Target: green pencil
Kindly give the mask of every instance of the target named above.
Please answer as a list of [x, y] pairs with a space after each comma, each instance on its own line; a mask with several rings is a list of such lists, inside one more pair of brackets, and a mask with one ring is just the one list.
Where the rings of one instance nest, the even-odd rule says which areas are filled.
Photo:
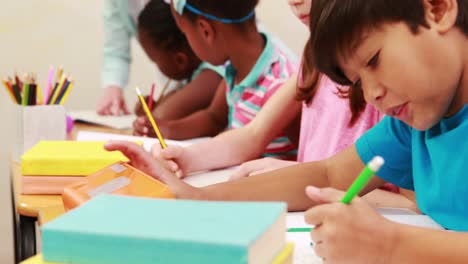
[[30, 93], [29, 89], [29, 85], [25, 79], [25, 82], [23, 84], [23, 90], [22, 105], [24, 106], [29, 105], [29, 93]]
[[[368, 162], [362, 171], [359, 175], [354, 181], [348, 189], [341, 201], [341, 202], [345, 204], [349, 204], [356, 195], [365, 187], [368, 182], [372, 177], [380, 168], [384, 164], [384, 160], [381, 156], [376, 156], [369, 162]], [[305, 228], [288, 228], [286, 232], [310, 232], [313, 228], [309, 228], [303, 227]]]
[[309, 227], [294, 227], [293, 228], [289, 228], [288, 227], [287, 232], [309, 232], [313, 229]]
[[354, 181], [348, 189], [341, 201], [341, 202], [345, 204], [349, 204], [356, 195], [365, 187], [368, 182], [372, 177], [380, 168], [384, 163], [384, 159], [379, 156], [375, 156], [364, 168], [358, 177]]

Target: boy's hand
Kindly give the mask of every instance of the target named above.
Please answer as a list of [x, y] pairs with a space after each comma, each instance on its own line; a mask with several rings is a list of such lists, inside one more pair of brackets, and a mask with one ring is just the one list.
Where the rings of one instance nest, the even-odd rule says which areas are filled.
[[254, 175], [268, 172], [274, 170], [293, 165], [297, 164], [297, 162], [289, 161], [282, 160], [273, 158], [261, 158], [263, 159], [258, 159], [246, 162], [240, 165], [238, 169], [232, 174], [229, 180], [233, 180]]
[[187, 156], [185, 148], [180, 146], [172, 145], [168, 145], [166, 149], [162, 149], [159, 144], [154, 144], [151, 149], [151, 153], [154, 158], [165, 162], [170, 171], [176, 173], [179, 178], [184, 178], [186, 175], [186, 169], [184, 165], [185, 164], [184, 160], [187, 160], [186, 156]]
[[[149, 119], [146, 115], [142, 116], [137, 117], [133, 123], [133, 134], [137, 136], [142, 136], [157, 137], [155, 132]], [[155, 121], [160, 131], [160, 132], [164, 138], [170, 138], [170, 134], [169, 128], [167, 125], [167, 121], [161, 120], [156, 120], [155, 118]]]
[[324, 259], [328, 263], [389, 263], [395, 243], [396, 231], [397, 225], [385, 219], [379, 215], [361, 198], [357, 197], [348, 205], [344, 204], [340, 202], [345, 193], [332, 188], [326, 188], [320, 189], [309, 185], [306, 189], [306, 194], [313, 200], [322, 204], [314, 207], [305, 212], [305, 218], [306, 222], [316, 227], [311, 231], [311, 237], [315, 245], [314, 249], [317, 255]]
[[153, 158], [150, 153], [146, 152], [141, 146], [131, 142], [125, 141], [109, 141], [104, 146], [107, 151], [121, 151], [129, 160], [129, 164], [168, 185], [172, 192], [178, 197], [190, 197], [190, 192], [194, 192], [196, 188], [192, 187], [181, 180], [167, 167], [165, 162], [161, 162]]

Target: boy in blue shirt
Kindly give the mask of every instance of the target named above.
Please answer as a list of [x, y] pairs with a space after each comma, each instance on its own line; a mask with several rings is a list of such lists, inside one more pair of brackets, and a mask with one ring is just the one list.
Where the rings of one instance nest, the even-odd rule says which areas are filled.
[[[351, 86], [350, 94], [362, 88], [366, 101], [374, 105], [388, 116], [366, 134], [353, 146], [327, 160], [294, 166], [257, 176], [198, 189], [181, 182], [137, 146], [123, 143], [109, 143], [108, 149], [121, 149], [135, 165], [168, 184], [178, 198], [221, 200], [286, 200], [291, 211], [310, 209], [305, 214], [306, 221], [316, 226], [311, 233], [317, 255], [330, 263], [468, 263], [468, 225], [466, 167], [468, 156], [468, 29], [468, 0], [314, 0], [310, 15], [311, 37], [306, 47], [305, 56], [317, 69], [341, 84]], [[347, 189], [366, 163], [376, 154], [385, 158], [385, 165], [368, 184], [361, 194], [366, 193], [382, 185], [385, 180], [404, 188], [415, 189], [418, 207], [441, 225], [456, 232], [426, 229], [393, 223], [380, 216], [360, 198], [355, 198], [349, 206], [339, 202]]]

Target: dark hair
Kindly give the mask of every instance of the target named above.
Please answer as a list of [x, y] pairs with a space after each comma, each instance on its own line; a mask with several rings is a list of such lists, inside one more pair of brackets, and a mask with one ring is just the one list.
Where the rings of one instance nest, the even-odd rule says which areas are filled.
[[[338, 65], [338, 57], [351, 54], [359, 42], [364, 30], [376, 29], [385, 23], [398, 22], [405, 22], [413, 33], [417, 34], [420, 27], [429, 27], [425, 18], [425, 10], [423, 0], [314, 0], [312, 6], [310, 14], [310, 37], [305, 47], [303, 71], [304, 81], [303, 86], [298, 88], [298, 98], [310, 100], [317, 88], [319, 72], [324, 73], [337, 83], [349, 87], [345, 89], [340, 89], [340, 95], [350, 99], [350, 107], [353, 114], [351, 123], [355, 122], [366, 105], [361, 87], [353, 86]], [[468, 0], [458, 0], [458, 13], [456, 26], [468, 37]]]
[[165, 50], [185, 50], [191, 52], [192, 51], [185, 36], [177, 26], [170, 9], [170, 5], [164, 2], [164, 0], [150, 0], [138, 17], [138, 26], [139, 30], [143, 30], [149, 35], [152, 40], [154, 45]]
[[[188, 3], [200, 11], [220, 18], [229, 19], [239, 19], [246, 16], [255, 9], [259, 1], [260, 0], [241, 0], [243, 1], [235, 0], [187, 0], [187, 4]], [[199, 15], [194, 14], [186, 9], [183, 14], [192, 21], [196, 19]], [[246, 23], [250, 23], [255, 20], [255, 14], [252, 18], [243, 23], [238, 23], [233, 25], [241, 25]]]

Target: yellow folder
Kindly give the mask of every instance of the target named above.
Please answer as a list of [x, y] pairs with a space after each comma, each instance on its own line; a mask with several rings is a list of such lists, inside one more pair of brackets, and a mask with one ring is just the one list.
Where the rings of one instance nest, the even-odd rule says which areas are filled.
[[107, 166], [119, 161], [129, 161], [124, 155], [117, 151], [109, 152], [104, 149], [105, 142], [83, 141], [40, 141], [21, 157], [21, 167], [22, 175], [28, 176], [29, 175], [39, 176], [43, 175], [50, 176], [85, 176], [93, 173]]
[[169, 198], [176, 198], [167, 185], [137, 169], [123, 162], [119, 162], [104, 168], [93, 174], [83, 178], [79, 181], [63, 188], [62, 197], [64, 206], [67, 211], [72, 209], [82, 204], [100, 194], [110, 194], [134, 196], [171, 199]]

